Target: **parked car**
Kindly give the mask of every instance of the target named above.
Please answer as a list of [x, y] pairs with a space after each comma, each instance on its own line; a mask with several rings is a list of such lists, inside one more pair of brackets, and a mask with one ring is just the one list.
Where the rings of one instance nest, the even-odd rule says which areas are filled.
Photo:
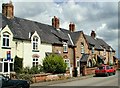
[[9, 77], [2, 75], [0, 75], [0, 81], [2, 82], [2, 86], [1, 84], [2, 88], [29, 88], [30, 87], [30, 83], [29, 82], [25, 80], [11, 79]]
[[116, 73], [116, 69], [108, 65], [102, 65], [98, 67], [97, 68], [95, 71], [95, 75], [98, 76], [102, 75], [106, 76], [115, 75]]

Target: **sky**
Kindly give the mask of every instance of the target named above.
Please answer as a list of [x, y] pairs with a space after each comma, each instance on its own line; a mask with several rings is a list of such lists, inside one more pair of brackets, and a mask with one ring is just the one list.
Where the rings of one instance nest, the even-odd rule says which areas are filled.
[[[119, 5], [118, 0], [79, 0], [40, 0], [12, 0], [15, 10], [15, 16], [18, 17], [27, 19], [37, 21], [42, 23], [51, 25], [51, 19], [55, 16], [57, 16], [60, 20], [60, 27], [68, 30], [69, 28], [69, 23], [72, 22], [74, 23], [76, 27], [75, 31], [83, 31], [85, 34], [90, 35], [91, 31], [93, 30], [95, 31], [97, 36], [95, 37], [101, 38], [105, 41], [116, 50], [116, 56], [120, 58], [119, 54], [117, 53], [119, 52], [118, 49], [118, 40], [119, 39], [118, 32], [118, 10]], [[1, 0], [3, 1], [0, 1], [1, 6], [3, 2], [5, 3], [11, 1], [9, 0]], [[2, 9], [2, 7], [0, 7], [0, 12]]]

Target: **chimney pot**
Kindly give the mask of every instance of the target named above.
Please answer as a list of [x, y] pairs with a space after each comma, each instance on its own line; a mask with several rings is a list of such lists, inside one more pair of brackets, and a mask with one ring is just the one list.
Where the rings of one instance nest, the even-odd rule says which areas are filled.
[[9, 19], [12, 19], [14, 16], [14, 7], [12, 3], [12, 1], [8, 2], [10, 3], [3, 3], [2, 6], [2, 14]]
[[75, 30], [75, 24], [71, 22], [70, 22], [69, 26], [69, 30], [72, 32], [76, 31]]
[[95, 30], [94, 32], [92, 29], [91, 36], [93, 38], [97, 37], [96, 36]]
[[59, 29], [59, 20], [55, 15], [53, 19], [52, 17], [52, 26], [57, 29]]

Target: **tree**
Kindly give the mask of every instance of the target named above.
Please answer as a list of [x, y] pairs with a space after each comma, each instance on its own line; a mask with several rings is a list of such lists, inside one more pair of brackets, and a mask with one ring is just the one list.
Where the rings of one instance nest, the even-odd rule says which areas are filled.
[[16, 73], [20, 73], [23, 67], [23, 58], [19, 58], [18, 56], [15, 56], [14, 66], [14, 70]]
[[48, 73], [58, 74], [59, 73], [65, 73], [66, 72], [66, 68], [67, 66], [63, 59], [60, 55], [55, 54], [51, 54], [51, 55], [45, 57], [45, 59], [43, 61], [43, 70]]

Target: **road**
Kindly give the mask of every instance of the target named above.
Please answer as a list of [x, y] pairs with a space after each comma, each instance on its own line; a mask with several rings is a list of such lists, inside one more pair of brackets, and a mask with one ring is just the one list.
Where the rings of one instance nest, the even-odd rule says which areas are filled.
[[117, 74], [112, 76], [106, 77], [94, 77], [81, 80], [78, 80], [70, 82], [56, 84], [50, 85], [48, 86], [118, 86], [118, 72]]

